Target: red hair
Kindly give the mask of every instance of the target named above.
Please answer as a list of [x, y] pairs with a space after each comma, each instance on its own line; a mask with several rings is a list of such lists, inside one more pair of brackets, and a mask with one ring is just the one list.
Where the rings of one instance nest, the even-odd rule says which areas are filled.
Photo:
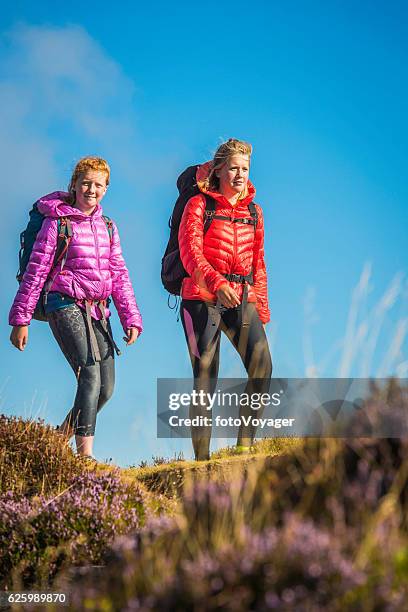
[[109, 185], [110, 175], [110, 169], [109, 165], [106, 160], [102, 158], [93, 156], [88, 156], [80, 159], [77, 163], [75, 167], [69, 184], [68, 190], [71, 194], [73, 192], [75, 184], [80, 175], [83, 174], [89, 170], [104, 172], [106, 175], [106, 185]]

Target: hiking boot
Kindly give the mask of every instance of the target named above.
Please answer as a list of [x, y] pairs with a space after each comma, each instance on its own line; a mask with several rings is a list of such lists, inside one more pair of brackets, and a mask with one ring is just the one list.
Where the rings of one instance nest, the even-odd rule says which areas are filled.
[[210, 455], [209, 452], [207, 453], [200, 453], [196, 455], [195, 456], [195, 460], [198, 461], [206, 461], [210, 459]]

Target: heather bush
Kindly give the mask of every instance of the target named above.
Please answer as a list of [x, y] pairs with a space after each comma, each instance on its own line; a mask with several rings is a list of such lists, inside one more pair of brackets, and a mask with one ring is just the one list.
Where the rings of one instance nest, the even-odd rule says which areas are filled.
[[401, 509], [404, 528], [408, 528], [408, 433], [407, 424], [408, 402], [406, 390], [395, 390], [395, 381], [390, 381], [389, 386], [382, 391], [373, 387], [373, 395], [365, 410], [377, 429], [385, 431], [392, 429], [400, 433], [401, 437], [380, 438], [356, 438], [363, 429], [361, 422], [366, 418], [364, 413], [357, 413], [349, 425], [348, 438], [308, 439], [303, 445], [294, 447], [291, 454], [283, 455], [265, 462], [264, 468], [253, 477], [256, 482], [253, 486], [253, 504], [256, 508], [257, 499], [264, 496], [267, 489], [270, 494], [270, 507], [273, 520], [279, 521], [285, 509], [296, 507], [297, 512], [329, 527], [333, 526], [339, 513], [343, 515], [346, 525], [362, 528], [379, 506], [380, 501], [388, 494], [394, 498]]
[[76, 565], [86, 563], [99, 564], [107, 547], [112, 542], [115, 536], [138, 529], [145, 519], [145, 495], [137, 484], [123, 484], [117, 472], [99, 474], [92, 472], [86, 472], [73, 480], [66, 490], [51, 498], [40, 496], [30, 500], [11, 491], [0, 496], [0, 576], [2, 587], [11, 585], [13, 575], [24, 584], [46, 584], [63, 564]]
[[[371, 533], [372, 549], [359, 556], [362, 546], [358, 540], [354, 540], [354, 547], [346, 546], [334, 531], [316, 527], [311, 519], [305, 519], [293, 512], [286, 512], [280, 528], [270, 527], [256, 533], [242, 522], [233, 539], [225, 537], [217, 541], [198, 535], [192, 540], [193, 530], [186, 515], [179, 519], [152, 520], [139, 534], [120, 538], [111, 549], [103, 576], [103, 584], [90, 568], [81, 570], [75, 577], [76, 589], [71, 594], [71, 610], [83, 609], [85, 600], [88, 610], [172, 610], [177, 611], [226, 610], [237, 611], [277, 609], [286, 611], [299, 610], [402, 610], [403, 603], [408, 595], [407, 540], [402, 541], [393, 521], [383, 521], [380, 528]], [[203, 500], [201, 491], [197, 500], [197, 513]], [[220, 515], [226, 509], [224, 498], [220, 502]]]
[[[146, 525], [142, 519], [128, 521], [126, 528], [118, 529], [113, 518], [101, 527], [92, 511], [84, 516], [75, 506], [75, 494], [65, 508], [68, 519], [56, 519], [64, 494], [52, 500], [56, 505], [51, 514], [44, 508], [45, 500], [21, 500], [20, 514], [29, 518], [12, 528], [13, 538], [6, 539], [7, 525], [2, 540], [17, 558], [22, 544], [27, 543], [27, 552], [20, 560], [31, 559], [25, 575], [34, 567], [35, 577], [55, 574], [60, 554], [76, 567], [58, 573], [54, 585], [70, 593], [72, 610], [171, 610], [180, 611], [228, 610], [240, 612], [249, 610], [318, 611], [401, 611], [408, 599], [408, 437], [376, 439], [354, 437], [362, 433], [364, 414], [357, 412], [347, 438], [310, 439], [295, 443], [288, 454], [228, 461], [228, 470], [222, 471], [222, 461], [208, 462], [199, 469], [176, 469], [184, 485], [174, 489], [179, 495], [178, 512], [158, 519], [148, 516]], [[408, 405], [406, 393], [392, 382], [384, 391], [374, 387], [368, 407], [370, 420], [377, 427], [386, 424], [403, 434]], [[3, 513], [13, 527], [13, 499]], [[162, 469], [173, 482], [176, 471], [166, 464]], [[108, 516], [124, 517], [122, 505]], [[84, 537], [83, 533], [92, 533], [92, 543]], [[40, 555], [30, 554], [39, 548], [44, 552]], [[90, 567], [89, 563], [99, 563], [99, 568]], [[66, 549], [57, 548], [62, 541]], [[10, 564], [16, 568], [18, 560]]]
[[[408, 545], [407, 524], [408, 438], [360, 439], [310, 439], [294, 447], [290, 455], [267, 457], [261, 462], [246, 462], [244, 471], [238, 464], [228, 480], [215, 480], [212, 474], [191, 472], [191, 479], [186, 481], [180, 500], [180, 514], [170, 519], [152, 520], [139, 532], [116, 540], [105, 558], [106, 565], [102, 582], [88, 567], [75, 575], [77, 590], [72, 595], [72, 609], [81, 609], [85, 601], [88, 610], [178, 610], [183, 611], [220, 610], [316, 610], [401, 611], [408, 600]], [[381, 419], [391, 419], [401, 424], [406, 417], [407, 397], [396, 392], [391, 396], [375, 390], [370, 406], [370, 418], [381, 424]], [[360, 431], [357, 414], [353, 432]]]
[[25, 420], [19, 417], [0, 415], [0, 492], [12, 491], [29, 496], [34, 495], [46, 495], [59, 492], [65, 489], [73, 477], [80, 475], [83, 471], [83, 467], [78, 459], [74, 454], [63, 436], [56, 433], [54, 429], [42, 421]]

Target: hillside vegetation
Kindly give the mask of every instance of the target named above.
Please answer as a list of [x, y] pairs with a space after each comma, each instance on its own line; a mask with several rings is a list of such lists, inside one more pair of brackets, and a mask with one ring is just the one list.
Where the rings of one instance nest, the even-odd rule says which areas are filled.
[[[354, 438], [342, 439], [271, 440], [258, 443], [247, 456], [234, 456], [231, 448], [218, 453], [209, 462], [170, 461], [162, 464], [122, 470], [111, 466], [85, 466], [54, 431], [43, 423], [1, 417], [0, 476], [0, 570], [1, 588], [52, 588], [68, 592], [70, 610], [243, 610], [403, 610], [408, 597], [408, 437], [385, 439]], [[385, 392], [374, 388], [369, 408], [372, 419], [407, 419], [408, 393], [391, 380]], [[358, 414], [350, 430], [359, 434]]]

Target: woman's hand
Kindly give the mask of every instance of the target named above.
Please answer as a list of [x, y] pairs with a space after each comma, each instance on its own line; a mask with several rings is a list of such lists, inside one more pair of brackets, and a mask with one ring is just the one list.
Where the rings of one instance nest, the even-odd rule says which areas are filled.
[[139, 332], [137, 328], [130, 328], [126, 330], [126, 332], [127, 336], [124, 336], [123, 339], [125, 342], [127, 346], [128, 346], [134, 343], [137, 339], [139, 335]]
[[233, 308], [240, 305], [240, 300], [236, 292], [232, 288], [229, 284], [225, 283], [217, 290], [217, 296], [223, 306], [227, 308]]
[[14, 326], [11, 333], [10, 338], [11, 343], [18, 349], [23, 352], [27, 344], [28, 340], [28, 326]]

